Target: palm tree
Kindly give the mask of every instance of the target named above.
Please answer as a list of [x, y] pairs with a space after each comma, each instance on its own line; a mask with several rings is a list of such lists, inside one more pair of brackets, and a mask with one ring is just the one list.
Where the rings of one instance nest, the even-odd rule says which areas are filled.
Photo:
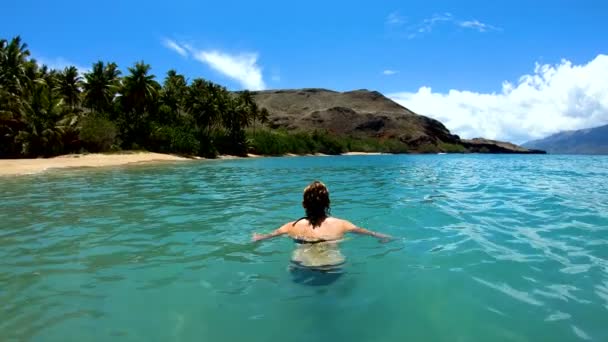
[[21, 42], [21, 39], [18, 35], [9, 42], [4, 39], [0, 40], [0, 119], [7, 120], [19, 120], [20, 116], [23, 111], [23, 105], [24, 97], [27, 92], [27, 88], [30, 83], [27, 73], [28, 61], [30, 54], [26, 44]]
[[208, 138], [210, 135], [212, 127], [218, 117], [219, 110], [217, 101], [214, 101], [214, 95], [215, 89], [213, 84], [197, 77], [187, 89], [184, 101], [184, 106], [186, 110], [192, 117], [195, 121], [201, 132], [205, 132], [203, 135]]
[[123, 134], [123, 140], [126, 144], [135, 143], [141, 144], [149, 136], [148, 127], [150, 123], [151, 114], [156, 110], [157, 98], [160, 86], [154, 79], [155, 75], [149, 74], [150, 66], [142, 61], [129, 68], [130, 74], [124, 77], [121, 87], [121, 97], [122, 117], [120, 118]]
[[6, 39], [0, 40], [0, 84], [3, 86], [4, 90], [14, 95], [19, 96], [24, 88], [27, 81], [25, 70], [25, 66], [27, 62], [27, 58], [30, 56], [30, 52], [27, 47], [27, 44], [21, 42], [20, 36], [16, 36], [9, 43]]
[[269, 113], [268, 111], [264, 106], [257, 114], [256, 116], [258, 120], [261, 124], [267, 123], [269, 120]]
[[20, 154], [21, 149], [15, 140], [20, 131], [24, 128], [23, 117], [26, 110], [27, 98], [32, 81], [36, 78], [36, 73], [29, 73], [29, 71], [38, 67], [28, 59], [30, 53], [26, 44], [22, 42], [20, 37], [16, 36], [10, 42], [4, 39], [0, 39], [0, 156], [5, 156], [13, 157]]
[[154, 79], [154, 75], [148, 74], [151, 68], [150, 65], [146, 64], [142, 61], [135, 64], [135, 66], [129, 68], [130, 75], [124, 77], [122, 89], [122, 100], [124, 101], [125, 109], [128, 111], [133, 111], [138, 115], [142, 115], [152, 107], [158, 93], [159, 85]]
[[239, 94], [239, 98], [244, 108], [245, 114], [248, 118], [246, 122], [251, 121], [253, 125], [253, 132], [255, 136], [256, 120], [260, 121], [265, 120], [260, 116], [261, 112], [250, 91], [246, 90]]
[[85, 81], [83, 85], [84, 93], [84, 105], [93, 111], [99, 113], [103, 113], [109, 111], [112, 103], [116, 95], [120, 72], [115, 63], [109, 63], [105, 67], [103, 61], [99, 61], [93, 64], [92, 70], [84, 75]]
[[77, 68], [72, 66], [65, 68], [59, 75], [59, 83], [57, 89], [60, 94], [68, 107], [69, 107], [71, 111], [74, 111], [76, 106], [80, 105], [80, 98], [82, 83], [82, 78], [79, 74]]
[[22, 119], [25, 125], [24, 129], [20, 130], [15, 138], [15, 142], [21, 145], [21, 153], [26, 156], [49, 155], [60, 153], [63, 147], [62, 142], [62, 138], [68, 127], [74, 123], [66, 121], [64, 115], [64, 103], [59, 93], [55, 92], [43, 77], [47, 77], [50, 81], [52, 79], [49, 75], [41, 72], [40, 77], [34, 84], [31, 95], [26, 104]]
[[165, 109], [164, 112], [170, 116], [161, 118], [164, 121], [171, 121], [177, 119], [183, 106], [188, 87], [184, 76], [179, 74], [174, 69], [168, 71], [161, 91], [160, 100]]

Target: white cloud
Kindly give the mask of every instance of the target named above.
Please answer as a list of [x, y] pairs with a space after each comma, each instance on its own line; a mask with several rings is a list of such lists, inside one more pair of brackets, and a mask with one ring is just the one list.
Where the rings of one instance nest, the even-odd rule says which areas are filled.
[[187, 44], [180, 44], [170, 40], [164, 40], [164, 46], [170, 49], [185, 57], [191, 55], [194, 59], [207, 65], [214, 70], [238, 82], [243, 88], [251, 90], [262, 90], [266, 88], [262, 75], [262, 69], [257, 63], [258, 55], [255, 53], [249, 53], [231, 54], [215, 50], [199, 50]]
[[498, 31], [501, 29], [489, 24], [483, 23], [477, 20], [460, 21], [449, 12], [439, 14], [435, 14], [429, 18], [423, 20], [417, 24], [409, 27], [407, 30], [407, 38], [412, 39], [431, 33], [437, 25], [443, 24], [476, 30], [480, 32], [485, 32], [494, 30]]
[[387, 16], [385, 23], [388, 25], [399, 26], [405, 23], [405, 18], [404, 18], [399, 14], [400, 13], [396, 11], [391, 13]]
[[50, 69], [54, 69], [59, 71], [63, 71], [66, 67], [75, 66], [78, 70], [80, 74], [90, 71], [90, 67], [86, 67], [75, 64], [66, 59], [62, 57], [50, 58], [50, 59], [42, 57], [37, 57], [33, 57], [36, 61], [39, 66], [46, 65]]
[[388, 69], [387, 69], [383, 71], [382, 74], [388, 76], [393, 75], [398, 73], [399, 71]]
[[477, 20], [471, 20], [469, 21], [463, 21], [459, 23], [459, 26], [466, 28], [478, 30], [480, 32], [486, 32], [490, 30], [497, 30], [499, 29], [491, 25], [483, 23]]
[[188, 55], [187, 50], [174, 41], [170, 39], [163, 39], [163, 45], [169, 49], [173, 50], [179, 54], [183, 57], [187, 57]]
[[237, 55], [233, 55], [213, 50], [215, 51], [199, 51], [193, 52], [193, 57], [201, 62], [208, 64], [211, 68], [237, 81], [245, 88], [251, 90], [262, 90], [266, 87], [262, 77], [261, 69], [257, 64], [257, 54], [253, 53], [244, 53]]
[[389, 94], [389, 97], [417, 113], [440, 120], [453, 132], [465, 138], [484, 137], [521, 143], [533, 139], [541, 138], [560, 131], [593, 127], [608, 123], [608, 76], [608, 55], [599, 55], [591, 61], [582, 65], [573, 65], [570, 61], [564, 60], [555, 65], [537, 64], [532, 74], [524, 75], [515, 83], [503, 82], [501, 91], [497, 93], [480, 93], [463, 90], [451, 90], [447, 93], [433, 92], [430, 87], [421, 87], [416, 93], [404, 92]]
[[430, 18], [424, 19], [421, 24], [414, 28], [410, 36], [414, 37], [418, 34], [430, 33], [437, 24], [445, 22], [449, 22], [453, 21], [453, 17], [451, 13], [445, 13], [441, 14], [435, 14]]

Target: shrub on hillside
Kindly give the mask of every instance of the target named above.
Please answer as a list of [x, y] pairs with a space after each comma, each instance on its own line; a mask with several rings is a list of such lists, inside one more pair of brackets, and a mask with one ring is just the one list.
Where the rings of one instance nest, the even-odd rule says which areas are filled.
[[312, 134], [312, 138], [317, 145], [317, 152], [334, 155], [343, 153], [347, 151], [346, 142], [336, 137], [331, 135], [327, 132], [322, 132], [316, 131]]

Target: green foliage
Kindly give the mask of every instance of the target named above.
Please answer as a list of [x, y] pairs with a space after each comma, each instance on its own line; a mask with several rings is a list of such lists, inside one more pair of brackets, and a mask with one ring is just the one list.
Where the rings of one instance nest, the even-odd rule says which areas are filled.
[[347, 139], [336, 137], [324, 131], [315, 131], [311, 133], [303, 132], [290, 132], [278, 130], [277, 131], [261, 130], [254, 133], [249, 133], [249, 140], [251, 141], [250, 150], [253, 153], [267, 155], [283, 155], [288, 153], [301, 154], [314, 154], [318, 153], [329, 154], [339, 154], [347, 152]]
[[410, 151], [407, 145], [397, 140], [393, 139], [381, 139], [365, 137], [359, 137], [357, 138], [353, 138], [347, 139], [347, 147], [348, 151], [355, 152], [370, 152], [393, 153], [407, 153]]
[[422, 154], [431, 153], [435, 153], [442, 152], [439, 147], [433, 144], [429, 143], [425, 143], [417, 147], [415, 150], [416, 153], [424, 153]]
[[266, 155], [283, 155], [288, 153], [305, 154], [316, 153], [316, 146], [309, 135], [305, 133], [300, 133], [292, 134], [282, 131], [273, 131], [263, 130], [257, 132], [253, 135], [248, 136], [251, 143], [250, 150], [252, 153]]
[[163, 153], [174, 153], [192, 156], [198, 155], [200, 147], [200, 143], [192, 130], [185, 127], [161, 126], [155, 126], [152, 130], [149, 140], [150, 150]]
[[458, 144], [445, 143], [441, 142], [440, 144], [439, 142], [439, 148], [442, 152], [451, 153], [465, 153], [467, 152], [466, 148], [462, 145]]
[[84, 106], [97, 113], [112, 113], [113, 106], [112, 105], [117, 93], [120, 81], [119, 77], [120, 73], [116, 64], [114, 63], [110, 63], [106, 65], [101, 61], [93, 64], [92, 70], [84, 75], [85, 81], [83, 85], [84, 91], [84, 96], [83, 100]]
[[323, 131], [314, 131], [311, 137], [315, 143], [318, 149], [318, 153], [331, 154], [339, 154], [347, 152], [346, 144], [343, 140], [328, 133]]
[[81, 121], [79, 137], [82, 142], [84, 148], [85, 148], [90, 152], [105, 152], [110, 151], [115, 143], [116, 143], [117, 129], [115, 124], [109, 120], [100, 116], [88, 116]]

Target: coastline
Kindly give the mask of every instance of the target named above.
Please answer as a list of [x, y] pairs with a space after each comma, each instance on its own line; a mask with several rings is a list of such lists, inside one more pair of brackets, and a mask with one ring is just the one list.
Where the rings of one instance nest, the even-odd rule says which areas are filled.
[[161, 162], [194, 160], [197, 158], [188, 158], [166, 154], [147, 152], [123, 152], [125, 153], [107, 154], [76, 154], [64, 155], [51, 158], [21, 159], [0, 159], [0, 176], [16, 176], [40, 173], [52, 169], [61, 169], [87, 167], [97, 167], [118, 166], [130, 164], [152, 163]]
[[[84, 154], [75, 154], [65, 155], [49, 158], [21, 159], [0, 159], [0, 176], [17, 176], [41, 173], [53, 169], [90, 168], [117, 166], [122, 166], [132, 164], [172, 162], [183, 161], [204, 160], [208, 161], [215, 160], [225, 160], [247, 158], [262, 158], [268, 156], [249, 154], [245, 157], [228, 155], [221, 155], [216, 159], [209, 159], [198, 157], [189, 158], [174, 155], [150, 152], [126, 152], [107, 154], [98, 153]], [[380, 155], [384, 153], [351, 152], [341, 154], [347, 156], [354, 155]], [[301, 155], [291, 154], [286, 154], [285, 157], [296, 157]], [[328, 156], [323, 154], [318, 154], [315, 156]]]

